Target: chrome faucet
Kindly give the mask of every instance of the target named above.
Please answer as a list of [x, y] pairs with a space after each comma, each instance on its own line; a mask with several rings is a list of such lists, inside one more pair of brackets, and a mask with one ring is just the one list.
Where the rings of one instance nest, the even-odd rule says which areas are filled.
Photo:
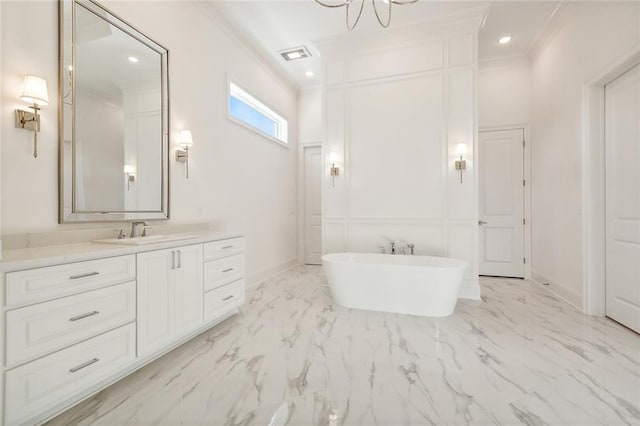
[[415, 253], [414, 248], [415, 250], [415, 245], [413, 243], [409, 243], [408, 245], [407, 243], [407, 247], [410, 251], [410, 255], [414, 255]]
[[131, 229], [130, 238], [135, 238], [139, 236], [137, 229], [138, 229], [138, 225], [149, 226], [149, 223], [146, 221], [133, 221], [131, 224], [132, 228]]
[[391, 249], [390, 254], [395, 255], [396, 253], [395, 243], [396, 244], [394, 241], [390, 241], [390, 243]]

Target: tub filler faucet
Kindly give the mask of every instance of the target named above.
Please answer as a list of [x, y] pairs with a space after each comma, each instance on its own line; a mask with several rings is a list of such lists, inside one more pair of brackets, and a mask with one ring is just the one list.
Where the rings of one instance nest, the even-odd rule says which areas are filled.
[[390, 254], [395, 255], [396, 253], [395, 243], [394, 241], [390, 241], [390, 250], [388, 253], [386, 248], [384, 245], [378, 246], [378, 250], [379, 249], [381, 254]]

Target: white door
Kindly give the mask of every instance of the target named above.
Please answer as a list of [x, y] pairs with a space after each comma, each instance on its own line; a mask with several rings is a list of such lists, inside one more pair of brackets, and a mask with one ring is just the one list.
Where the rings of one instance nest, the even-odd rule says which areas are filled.
[[524, 278], [524, 129], [496, 131], [480, 132], [479, 139], [479, 207], [480, 275], [513, 277]]
[[175, 250], [176, 254], [176, 266], [174, 271], [175, 277], [175, 334], [180, 335], [200, 327], [203, 323], [203, 298], [204, 294], [203, 283], [203, 259], [202, 244], [198, 244], [188, 246], [180, 247]]
[[173, 250], [162, 250], [137, 254], [137, 322], [138, 356], [146, 355], [170, 343], [174, 335], [174, 287], [173, 283], [174, 277], [175, 259]]
[[320, 147], [304, 148], [304, 182], [305, 203], [304, 207], [305, 215], [305, 264], [321, 264], [322, 250], [322, 207], [321, 202], [322, 152]]
[[606, 208], [606, 315], [640, 333], [640, 145], [640, 64], [607, 85], [605, 89], [605, 106]]

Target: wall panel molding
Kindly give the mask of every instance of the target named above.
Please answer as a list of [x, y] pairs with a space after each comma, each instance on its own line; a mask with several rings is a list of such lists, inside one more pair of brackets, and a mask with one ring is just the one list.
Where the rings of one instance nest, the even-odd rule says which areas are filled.
[[[474, 165], [476, 116], [477, 27], [472, 30], [415, 42], [392, 54], [383, 49], [349, 58], [333, 56], [325, 57], [325, 69], [329, 70], [324, 88], [324, 103], [327, 171], [329, 151], [336, 150], [341, 158], [341, 175], [336, 178], [335, 188], [327, 178], [324, 189], [324, 252], [346, 251], [377, 252], [382, 245], [388, 250], [389, 240], [395, 240], [399, 248], [408, 243], [416, 244], [416, 254], [454, 257], [467, 261], [469, 265], [465, 278], [463, 297], [478, 299], [480, 295], [477, 272], [477, 179]], [[456, 144], [464, 141], [468, 147], [467, 167], [461, 184], [454, 166]], [[415, 60], [414, 56], [421, 53], [431, 55], [428, 59]]]

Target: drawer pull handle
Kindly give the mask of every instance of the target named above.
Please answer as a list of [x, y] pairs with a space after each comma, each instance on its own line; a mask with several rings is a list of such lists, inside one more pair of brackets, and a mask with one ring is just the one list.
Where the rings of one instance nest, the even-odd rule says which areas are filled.
[[72, 280], [79, 279], [94, 276], [101, 274], [98, 272], [88, 272], [90, 273], [85, 273], [71, 276], [68, 278]]
[[97, 315], [101, 312], [98, 311], [94, 311], [87, 313], [72, 317], [68, 320], [72, 322], [80, 320]]
[[233, 298], [234, 296], [232, 295], [230, 295], [222, 299], [222, 301], [227, 301]]
[[83, 369], [87, 367], [100, 361], [99, 358], [93, 358], [93, 359], [77, 366], [69, 370], [70, 373], [74, 373]]
[[232, 245], [226, 245], [228, 246], [223, 246], [222, 249], [225, 250], [235, 247]]
[[234, 270], [234, 268], [228, 268], [222, 271], [224, 273], [230, 272]]

